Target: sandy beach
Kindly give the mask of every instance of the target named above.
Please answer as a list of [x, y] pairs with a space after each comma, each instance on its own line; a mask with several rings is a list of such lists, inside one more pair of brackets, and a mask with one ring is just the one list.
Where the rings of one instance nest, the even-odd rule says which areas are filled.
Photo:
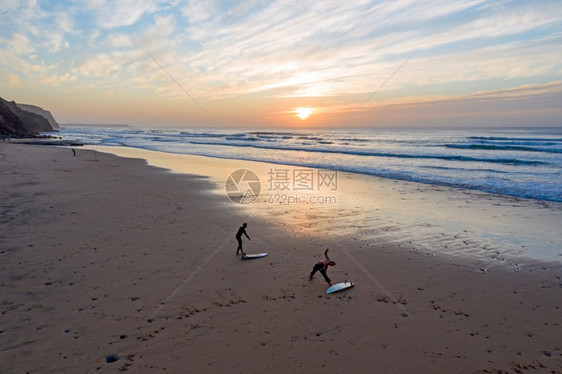
[[[0, 143], [0, 311], [0, 372], [5, 373], [187, 372], [206, 373], [323, 373], [514, 373], [529, 372], [562, 373], [562, 279], [560, 263], [518, 262], [486, 256], [457, 256], [423, 250], [423, 243], [391, 243], [380, 238], [400, 231], [401, 223], [375, 224], [369, 216], [364, 219], [369, 235], [352, 235], [329, 224], [344, 222], [330, 217], [314, 217], [314, 211], [284, 208], [258, 213], [229, 201], [218, 189], [211, 170], [232, 169], [242, 164], [219, 159], [207, 163], [191, 158], [198, 167], [192, 174], [174, 174], [139, 159], [123, 158], [93, 150], [64, 148]], [[326, 296], [326, 282], [318, 275], [309, 282], [308, 275], [326, 247], [337, 264], [328, 271], [333, 281], [353, 280], [357, 286], [345, 292]], [[243, 242], [247, 251], [270, 253], [262, 260], [242, 261], [236, 254], [235, 232], [246, 220], [251, 241]], [[505, 198], [487, 204], [483, 217], [510, 213]], [[427, 206], [417, 205], [410, 216], [436, 219]], [[396, 198], [423, 200], [427, 193], [439, 194], [438, 188]], [[338, 208], [333, 217], [352, 217], [355, 208]], [[446, 242], [448, 247], [467, 245], [472, 235]], [[529, 228], [536, 216], [530, 215]]]

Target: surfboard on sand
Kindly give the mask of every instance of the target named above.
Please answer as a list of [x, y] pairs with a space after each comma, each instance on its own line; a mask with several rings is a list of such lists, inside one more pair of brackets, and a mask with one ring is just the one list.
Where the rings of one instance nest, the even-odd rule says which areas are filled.
[[268, 255], [268, 253], [259, 253], [257, 254], [247, 254], [242, 256], [242, 260], [253, 259], [260, 258], [264, 257]]
[[337, 292], [350, 288], [354, 286], [354, 283], [350, 281], [346, 281], [344, 282], [335, 284], [331, 286], [327, 289], [326, 294], [329, 294]]

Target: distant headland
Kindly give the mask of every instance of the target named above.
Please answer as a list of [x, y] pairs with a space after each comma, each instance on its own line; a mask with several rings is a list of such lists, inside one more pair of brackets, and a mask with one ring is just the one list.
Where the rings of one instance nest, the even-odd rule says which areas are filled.
[[25, 138], [40, 137], [41, 133], [52, 132], [60, 128], [60, 127], [50, 112], [44, 109], [34, 105], [22, 104], [0, 98], [0, 138]]
[[88, 123], [63, 123], [59, 125], [64, 128], [65, 127], [94, 127], [115, 128], [122, 128], [131, 127], [130, 125], [126, 124], [108, 124]]

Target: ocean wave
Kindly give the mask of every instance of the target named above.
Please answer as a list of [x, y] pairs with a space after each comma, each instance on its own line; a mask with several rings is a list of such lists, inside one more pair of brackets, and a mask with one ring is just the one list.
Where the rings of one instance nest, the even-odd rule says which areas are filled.
[[225, 142], [200, 142], [192, 141], [188, 143], [200, 145], [213, 145], [237, 147], [244, 147], [260, 149], [306, 152], [312, 152], [336, 154], [341, 154], [357, 156], [364, 156], [413, 159], [434, 159], [450, 161], [480, 162], [489, 163], [496, 163], [512, 165], [548, 165], [548, 162], [535, 160], [524, 160], [512, 158], [482, 158], [457, 155], [415, 154], [380, 152], [358, 149], [354, 150], [333, 148], [323, 148], [310, 146], [310, 147], [287, 146], [283, 145], [272, 146], [256, 144], [235, 143]]
[[480, 144], [503, 145], [510, 145], [533, 146], [561, 146], [562, 144], [561, 142], [549, 141], [526, 141], [522, 140], [512, 141], [502, 141], [482, 140], [473, 140], [473, 142]]
[[397, 130], [374, 131], [368, 129], [361, 133], [354, 132], [342, 133], [333, 136], [327, 131], [251, 131], [236, 129], [226, 132], [204, 129], [120, 129], [74, 128], [62, 130], [61, 135], [69, 139], [93, 144], [131, 147], [178, 154], [189, 154], [230, 159], [258, 161], [301, 167], [314, 167], [431, 184], [468, 188], [506, 195], [556, 201], [562, 201], [562, 195], [560, 174], [562, 165], [559, 155], [562, 147], [562, 138], [532, 131], [516, 133], [521, 137], [515, 137], [508, 131], [492, 133], [499, 136], [489, 136], [486, 132], [464, 131], [440, 131], [416, 132]]
[[[296, 161], [292, 159], [276, 160], [252, 156], [248, 153], [236, 155], [236, 159], [249, 161], [268, 162], [274, 164], [289, 165], [299, 167], [313, 168], [329, 170], [335, 170], [339, 172], [347, 172], [368, 175], [379, 177], [433, 185], [479, 190], [485, 192], [517, 197], [562, 202], [562, 195], [559, 189], [554, 188], [546, 189], [542, 186], [530, 185], [526, 187], [511, 184], [506, 178], [483, 181], [478, 178], [474, 178], [465, 180], [458, 178], [459, 173], [465, 170], [470, 173], [471, 169], [457, 168], [453, 168], [454, 172], [454, 177], [449, 176], [442, 176], [434, 174], [414, 173], [408, 170], [394, 170], [383, 167], [378, 167], [366, 166], [366, 167], [320, 162]], [[189, 154], [228, 159], [232, 159], [232, 156], [204, 151], [196, 151]], [[155, 145], [149, 145], [138, 148], [164, 152], [175, 153], [159, 147]]]
[[367, 139], [349, 138], [336, 138], [338, 139], [333, 139], [337, 141], [349, 142], [366, 143], [372, 142], [372, 140], [371, 139]]
[[490, 145], [478, 144], [447, 144], [443, 146], [447, 148], [456, 149], [483, 150], [490, 150], [509, 151], [532, 152], [560, 153], [562, 153], [562, 149], [529, 147], [525, 146], [511, 145], [496, 145], [488, 144]]
[[218, 138], [226, 136], [222, 134], [217, 134], [201, 133], [183, 132], [183, 131], [179, 133], [180, 136], [189, 137], [206, 137], [211, 138], [216, 137]]
[[278, 131], [251, 131], [246, 134], [248, 134], [260, 136], [267, 136], [284, 137], [282, 136], [291, 137], [300, 136], [303, 134], [301, 133], [285, 132], [281, 131], [277, 132]]
[[562, 142], [562, 138], [530, 138], [508, 137], [503, 137], [481, 136], [471, 136], [467, 138], [469, 139], [478, 140], [501, 141], [516, 141], [539, 142]]

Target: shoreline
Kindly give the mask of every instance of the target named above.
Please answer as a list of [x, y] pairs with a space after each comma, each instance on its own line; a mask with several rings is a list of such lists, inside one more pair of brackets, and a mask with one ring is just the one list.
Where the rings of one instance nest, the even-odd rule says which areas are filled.
[[[492, 269], [484, 272], [457, 256], [432, 256], [414, 250], [397, 251], [395, 246], [339, 233], [325, 235], [314, 225], [298, 229], [281, 221], [250, 219], [249, 235], [254, 240], [245, 243], [246, 250], [270, 252], [263, 260], [241, 261], [235, 254], [234, 231], [249, 214], [216, 194], [216, 184], [208, 177], [173, 174], [140, 160], [81, 150], [75, 158], [68, 149], [0, 144], [3, 226], [7, 228], [0, 237], [2, 304], [0, 364], [3, 372], [117, 371], [145, 372], [166, 371], [245, 372], [328, 371], [335, 372], [487, 372], [527, 370], [562, 373], [562, 350], [560, 343], [560, 268], [528, 267], [516, 272]], [[326, 246], [338, 265], [328, 272], [334, 281], [353, 280], [357, 285], [347, 293], [325, 296], [326, 283], [318, 276], [311, 282], [305, 278]], [[306, 210], [300, 217], [302, 225], [320, 220]], [[112, 353], [119, 357], [115, 364], [104, 361]], [[201, 167], [212, 169], [209, 161]]]
[[[212, 179], [217, 186], [213, 191], [218, 195], [225, 196], [224, 184], [230, 173], [238, 169], [247, 169], [256, 173], [261, 183], [260, 196], [251, 204], [239, 204], [248, 214], [260, 216], [264, 219], [273, 219], [286, 226], [303, 218], [295, 210], [307, 211], [317, 229], [308, 223], [313, 234], [321, 236], [328, 232], [339, 235], [348, 235], [363, 241], [378, 241], [385, 237], [385, 243], [432, 254], [465, 257], [469, 260], [487, 259], [505, 264], [514, 270], [536, 263], [540, 266], [562, 267], [562, 235], [558, 229], [562, 224], [562, 203], [501, 195], [475, 190], [427, 184], [346, 172], [326, 173], [339, 183], [334, 190], [327, 185], [309, 191], [295, 189], [291, 179], [295, 171], [305, 171], [314, 179], [322, 169], [297, 167], [263, 162], [169, 153], [127, 147], [89, 146], [85, 148], [127, 157], [144, 159], [151, 165], [167, 169], [174, 173], [203, 175]], [[285, 189], [272, 189], [272, 183], [286, 182]], [[286, 179], [281, 182], [271, 171], [283, 172]], [[320, 198], [320, 202], [310, 201], [312, 197]]]
[[[69, 130], [66, 135], [70, 138], [86, 140], [90, 135], [98, 145], [123, 146], [165, 152], [188, 153], [212, 157], [271, 162], [282, 165], [294, 165], [298, 167], [323, 168], [367, 175], [456, 188], [463, 188], [508, 196], [562, 202], [562, 197], [556, 187], [560, 182], [556, 172], [561, 166], [555, 154], [559, 152], [558, 146], [549, 149], [518, 147], [517, 134], [512, 137], [504, 130], [488, 133], [477, 132], [448, 128], [440, 132], [432, 131], [427, 144], [420, 132], [383, 129], [368, 129], [358, 133], [351, 132], [341, 138], [331, 139], [332, 135], [328, 129], [320, 129], [316, 133], [303, 129], [292, 131], [235, 129], [233, 133], [199, 129], [141, 129], [137, 131], [109, 132], [90, 130], [82, 132]], [[537, 134], [543, 134], [546, 138], [536, 138], [537, 141], [559, 136], [548, 143], [549, 148], [560, 140], [558, 131], [541, 128], [533, 134], [525, 133], [531, 143]], [[504, 155], [506, 142], [515, 144]]]

